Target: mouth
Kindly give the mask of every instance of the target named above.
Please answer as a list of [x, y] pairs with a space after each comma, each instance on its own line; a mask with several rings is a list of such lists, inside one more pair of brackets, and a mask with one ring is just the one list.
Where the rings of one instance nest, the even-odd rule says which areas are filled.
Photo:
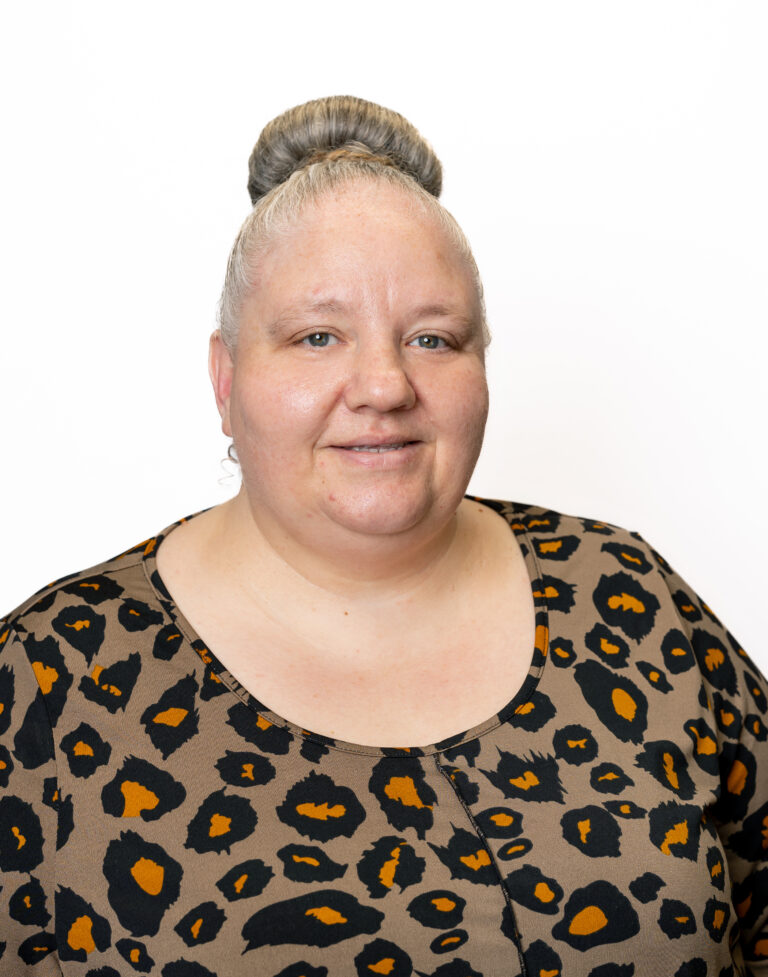
[[345, 450], [360, 452], [382, 453], [400, 450], [410, 444], [416, 443], [414, 442], [400, 442], [400, 443], [385, 445], [360, 445], [346, 446]]

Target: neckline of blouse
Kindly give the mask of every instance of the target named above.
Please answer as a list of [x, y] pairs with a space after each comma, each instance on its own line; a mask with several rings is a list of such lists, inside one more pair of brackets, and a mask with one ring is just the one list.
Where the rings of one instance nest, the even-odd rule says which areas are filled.
[[[150, 587], [194, 651], [232, 693], [266, 723], [283, 729], [299, 740], [308, 740], [331, 750], [377, 757], [399, 757], [430, 756], [456, 749], [473, 740], [486, 735], [505, 722], [529, 701], [540, 680], [548, 654], [547, 644], [540, 648], [536, 639], [531, 650], [529, 667], [522, 685], [501, 710], [475, 726], [427, 746], [386, 747], [350, 742], [329, 737], [301, 727], [279, 715], [260, 702], [255, 694], [241, 685], [199, 636], [180, 610], [158, 571], [155, 555], [164, 538], [177, 527], [201, 514], [203, 509], [174, 522], [155, 536], [145, 548], [142, 563]], [[536, 589], [536, 581], [542, 576], [527, 529], [520, 518], [512, 525], [510, 509], [515, 507], [515, 503], [504, 503], [475, 496], [464, 496], [496, 511], [506, 519], [512, 532], [524, 538], [525, 544], [521, 546], [535, 607], [537, 640], [542, 628], [544, 635], [548, 635], [548, 609]]]

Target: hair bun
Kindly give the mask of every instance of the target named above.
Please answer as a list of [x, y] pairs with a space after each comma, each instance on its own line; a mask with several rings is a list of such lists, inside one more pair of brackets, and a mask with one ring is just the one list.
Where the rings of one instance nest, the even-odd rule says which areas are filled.
[[[264, 127], [250, 155], [248, 189], [252, 204], [287, 179], [297, 169], [324, 158], [349, 158], [379, 157], [382, 164], [391, 165], [408, 174], [433, 196], [439, 197], [442, 183], [441, 165], [433, 150], [412, 124], [397, 112], [353, 96], [331, 96], [310, 101], [290, 109], [275, 118]], [[334, 153], [340, 149], [349, 149], [349, 154]]]

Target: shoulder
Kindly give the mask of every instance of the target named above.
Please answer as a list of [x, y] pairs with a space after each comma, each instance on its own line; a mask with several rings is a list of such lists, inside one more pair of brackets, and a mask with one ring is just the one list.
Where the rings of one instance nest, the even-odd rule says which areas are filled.
[[548, 609], [550, 624], [557, 626], [563, 614], [574, 624], [576, 619], [585, 647], [616, 669], [653, 655], [657, 664], [645, 670], [670, 686], [686, 673], [704, 680], [704, 689], [713, 712], [738, 718], [729, 735], [745, 720], [748, 728], [760, 736], [768, 736], [762, 715], [768, 717], [768, 686], [760, 670], [733, 634], [701, 596], [640, 533], [599, 519], [561, 513], [541, 506], [482, 499], [508, 520], [522, 547], [529, 547], [538, 574], [534, 584], [539, 605]]
[[680, 620], [689, 624], [704, 617], [720, 626], [720, 621], [689, 585], [680, 577], [661, 553], [639, 532], [599, 518], [564, 513], [539, 505], [499, 500], [477, 499], [503, 515], [512, 529], [530, 545], [542, 569], [555, 572], [559, 563], [565, 575], [577, 574], [584, 580], [590, 576], [597, 581], [604, 576], [615, 578], [615, 582], [638, 580], [656, 596], [673, 601]]
[[36, 591], [12, 610], [0, 617], [0, 630], [10, 628], [23, 631], [36, 616], [47, 614], [58, 600], [79, 600], [93, 607], [122, 596], [130, 597], [134, 588], [146, 594], [148, 586], [142, 581], [152, 579], [149, 590], [156, 588], [161, 599], [168, 597], [156, 571], [154, 558], [159, 545], [172, 530], [208, 510], [204, 509], [178, 519], [159, 532], [142, 540], [129, 548], [87, 568], [68, 574], [55, 580]]
[[79, 600], [94, 608], [109, 599], [120, 595], [124, 590], [123, 582], [140, 567], [144, 557], [156, 545], [158, 537], [153, 537], [115, 556], [92, 566], [64, 576], [42, 587], [2, 618], [3, 625], [24, 633], [36, 621], [48, 615], [54, 605], [60, 600], [67, 602]]
[[598, 518], [563, 513], [547, 507], [533, 504], [471, 496], [475, 500], [493, 509], [503, 516], [517, 535], [528, 537], [533, 543], [538, 557], [564, 562], [586, 541], [592, 541], [588, 548], [594, 551], [610, 554], [641, 552], [650, 556], [654, 562], [649, 567], [639, 555], [635, 555], [635, 560], [624, 558], [629, 568], [640, 569], [645, 572], [654, 565], [668, 569], [664, 560], [651, 549], [639, 533]]
[[[650, 636], [668, 636], [673, 629], [677, 638], [691, 640], [697, 627], [726, 630], [709, 607], [675, 571], [664, 557], [638, 532], [595, 517], [567, 514], [543, 506], [500, 500], [477, 499], [502, 515], [516, 534], [522, 549], [531, 551], [531, 563], [535, 565], [540, 602], [552, 612], [561, 612], [583, 618], [585, 627], [590, 620], [598, 621], [597, 631], [607, 634], [606, 628], [630, 640], [630, 647]], [[735, 654], [738, 646], [734, 640], [731, 645]]]
[[13, 645], [33, 663], [45, 662], [54, 670], [61, 666], [79, 671], [91, 664], [108, 631], [113, 635], [122, 633], [127, 641], [135, 631], [159, 626], [167, 616], [164, 605], [168, 596], [154, 568], [154, 553], [167, 532], [184, 520], [179, 520], [155, 536], [145, 539], [126, 550], [101, 562], [53, 581], [33, 594], [0, 619], [0, 649], [8, 650]]

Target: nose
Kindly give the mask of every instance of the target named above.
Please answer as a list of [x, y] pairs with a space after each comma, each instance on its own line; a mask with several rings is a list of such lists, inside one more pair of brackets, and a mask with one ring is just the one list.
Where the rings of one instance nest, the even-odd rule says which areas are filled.
[[358, 410], [368, 407], [382, 413], [413, 407], [416, 401], [416, 393], [406, 370], [401, 353], [395, 344], [367, 345], [358, 348], [352, 364], [345, 392], [345, 403], [350, 410]]

